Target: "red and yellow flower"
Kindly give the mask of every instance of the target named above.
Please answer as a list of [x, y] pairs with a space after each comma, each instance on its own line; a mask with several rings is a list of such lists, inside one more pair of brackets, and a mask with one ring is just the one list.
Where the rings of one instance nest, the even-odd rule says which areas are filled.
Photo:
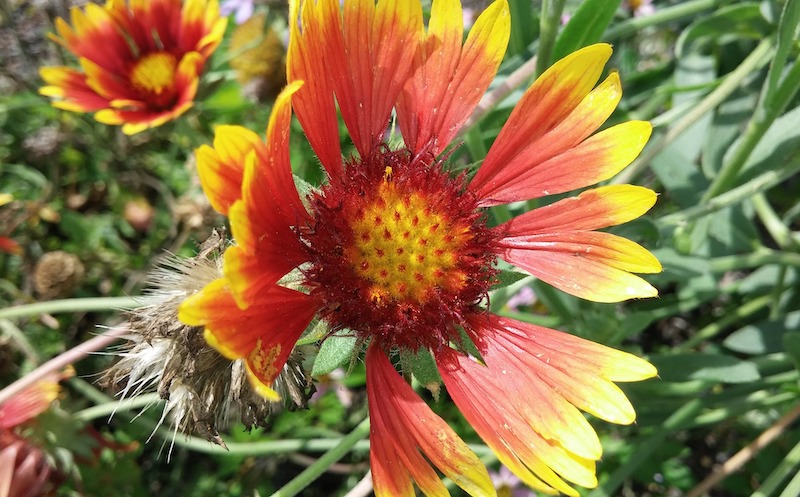
[[227, 20], [220, 17], [218, 0], [107, 0], [104, 6], [90, 3], [83, 8], [71, 8], [71, 26], [60, 17], [56, 21], [57, 34], [51, 37], [78, 58], [80, 69], [61, 66], [41, 68], [40, 75], [47, 84], [39, 92], [53, 98], [55, 107], [74, 112], [94, 112], [98, 122], [111, 125], [122, 125], [123, 133], [132, 134], [161, 125], [181, 115], [191, 107], [197, 92], [199, 78], [207, 59], [218, 46], [223, 36]]
[[[496, 495], [487, 471], [462, 440], [427, 405], [403, 379], [389, 359], [396, 350], [430, 351], [450, 396], [502, 463], [530, 486], [545, 493], [577, 494], [570, 484], [595, 487], [595, 462], [601, 455], [601, 443], [580, 410], [615, 423], [632, 423], [636, 414], [616, 383], [654, 377], [656, 368], [637, 357], [560, 332], [493, 315], [484, 305], [496, 277], [495, 261], [502, 259], [567, 292], [599, 303], [654, 296], [658, 292], [635, 273], [659, 272], [662, 266], [646, 249], [624, 238], [599, 230], [642, 216], [654, 203], [657, 194], [645, 188], [627, 185], [598, 187], [528, 212], [492, 228], [486, 223], [486, 207], [567, 192], [611, 178], [638, 155], [651, 133], [649, 122], [629, 121], [593, 134], [613, 112], [622, 93], [616, 72], [596, 86], [612, 49], [601, 43], [577, 51], [549, 68], [524, 94], [473, 178], [449, 172], [445, 152], [495, 75], [509, 40], [510, 22], [507, 0], [497, 0], [483, 12], [463, 42], [461, 6], [459, 0], [435, 0], [426, 30], [419, 2], [358, 0], [309, 0], [291, 3], [291, 33], [287, 68], [289, 83], [275, 103], [265, 142], [241, 127], [220, 127], [213, 145], [197, 151], [201, 182], [215, 209], [229, 217], [236, 244], [224, 253], [223, 276], [183, 302], [178, 317], [187, 324], [205, 327], [206, 340], [229, 358], [245, 358], [250, 377], [266, 397], [278, 398], [270, 387], [298, 339], [315, 316], [334, 330], [348, 330], [366, 343], [367, 388], [371, 420], [371, 462], [376, 496], [414, 496], [414, 483], [427, 495], [449, 495], [433, 466], [473, 496]], [[297, 193], [289, 159], [289, 127], [293, 109], [326, 172], [328, 182], [309, 193]], [[394, 108], [405, 145], [393, 150], [382, 141]], [[337, 106], [358, 154], [343, 160], [339, 141]]]

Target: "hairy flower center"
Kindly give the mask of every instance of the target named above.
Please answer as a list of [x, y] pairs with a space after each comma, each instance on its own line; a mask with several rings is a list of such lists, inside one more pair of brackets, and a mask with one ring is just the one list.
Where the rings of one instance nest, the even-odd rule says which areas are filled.
[[413, 157], [409, 150], [380, 149], [359, 162], [347, 165], [344, 177], [328, 185], [309, 199], [315, 220], [305, 238], [310, 254], [310, 267], [305, 271], [307, 288], [322, 301], [322, 317], [335, 329], [348, 329], [365, 338], [376, 340], [387, 349], [397, 346], [416, 350], [421, 347], [433, 348], [457, 339], [469, 316], [483, 311], [480, 305], [494, 280], [492, 240], [494, 234], [487, 226], [474, 196], [464, 189], [463, 178], [452, 178], [431, 158]]
[[174, 78], [176, 72], [177, 60], [175, 56], [166, 52], [155, 52], [146, 55], [141, 58], [134, 67], [131, 73], [130, 78], [131, 84], [140, 90], [157, 94], [161, 94], [172, 89]]
[[397, 301], [404, 300], [419, 303], [425, 301], [427, 294], [437, 288], [454, 292], [464, 287], [466, 275], [456, 267], [457, 253], [469, 236], [469, 228], [449, 221], [445, 214], [431, 207], [431, 200], [424, 193], [399, 190], [391, 178], [391, 167], [387, 167], [384, 181], [379, 187], [372, 202], [358, 209], [351, 223], [353, 242], [346, 255], [356, 272], [371, 283], [368, 292], [368, 297], [379, 304], [389, 299]]

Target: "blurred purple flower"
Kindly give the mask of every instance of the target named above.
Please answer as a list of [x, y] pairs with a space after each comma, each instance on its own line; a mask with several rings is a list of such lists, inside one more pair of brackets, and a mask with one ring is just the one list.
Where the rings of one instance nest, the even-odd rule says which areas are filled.
[[489, 471], [489, 475], [497, 492], [498, 497], [536, 497], [536, 494], [531, 490], [516, 476], [505, 466], [501, 466], [497, 472]]
[[515, 311], [521, 306], [527, 306], [532, 304], [536, 302], [536, 296], [533, 290], [529, 286], [524, 286], [515, 294], [509, 299], [506, 305], [510, 310]]
[[329, 373], [318, 378], [316, 384], [316, 390], [309, 402], [314, 403], [320, 399], [328, 391], [333, 390], [341, 404], [346, 407], [350, 407], [353, 403], [354, 393], [350, 389], [346, 387], [343, 381], [346, 377], [345, 369], [337, 368]]
[[220, 12], [221, 16], [228, 16], [235, 12], [234, 20], [236, 24], [241, 24], [248, 20], [253, 15], [254, 9], [254, 0], [224, 0], [220, 6]]

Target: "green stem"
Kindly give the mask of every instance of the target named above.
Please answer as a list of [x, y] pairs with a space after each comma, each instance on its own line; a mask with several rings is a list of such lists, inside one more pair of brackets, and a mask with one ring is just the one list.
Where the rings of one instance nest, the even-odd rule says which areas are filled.
[[725, 162], [710, 186], [703, 196], [702, 201], [706, 201], [730, 189], [735, 182], [740, 171], [744, 166], [759, 142], [773, 123], [791, 101], [800, 87], [800, 62], [796, 62], [777, 89], [770, 95], [763, 93], [765, 102], [761, 102], [757, 108], [754, 117], [750, 120], [743, 136], [737, 147], [733, 150], [729, 160]]
[[632, 36], [638, 33], [643, 29], [652, 26], [661, 25], [685, 18], [693, 17], [702, 12], [713, 9], [721, 5], [732, 3], [730, 0], [694, 0], [661, 9], [647, 16], [630, 18], [609, 28], [604, 35], [603, 39], [611, 41]]
[[355, 444], [363, 439], [369, 434], [370, 426], [370, 421], [368, 416], [347, 435], [341, 439], [338, 445], [332, 448], [283, 487], [273, 494], [272, 497], [291, 497], [298, 494], [326, 471], [331, 465], [335, 463], [351, 450]]
[[73, 414], [73, 418], [77, 420], [86, 422], [103, 417], [111, 417], [115, 412], [128, 411], [144, 407], [161, 401], [160, 396], [156, 393], [150, 393], [136, 396], [125, 400], [111, 400], [107, 402], [84, 409]]
[[22, 331], [9, 320], [0, 319], [0, 330], [5, 334], [11, 338], [12, 343], [15, 343], [18, 349], [34, 364], [40, 364], [41, 359], [38, 353]]
[[674, 348], [679, 351], [683, 351], [691, 349], [705, 341], [711, 339], [727, 328], [751, 316], [769, 305], [772, 301], [772, 295], [765, 295], [747, 302], [743, 305], [726, 314], [720, 319], [706, 326], [699, 330], [692, 336], [682, 343]]
[[132, 309], [142, 306], [141, 300], [131, 297], [107, 297], [105, 298], [79, 298], [47, 301], [9, 307], [4, 309], [0, 309], [0, 319], [7, 319], [26, 316], [32, 316], [42, 314], [50, 314], [68, 312], [104, 311], [111, 310]]
[[12, 397], [35, 383], [48, 374], [60, 370], [93, 352], [101, 350], [112, 343], [121, 338], [129, 332], [128, 327], [124, 325], [109, 329], [105, 332], [70, 349], [45, 363], [0, 391], [0, 406]]
[[722, 82], [701, 101], [688, 112], [665, 133], [656, 139], [652, 140], [639, 157], [634, 162], [615, 177], [611, 182], [617, 184], [627, 183], [647, 165], [659, 153], [707, 113], [719, 105], [727, 98], [756, 70], [769, 62], [773, 44], [767, 39], [762, 41], [745, 59], [735, 70], [728, 74]]
[[758, 192], [750, 199], [760, 220], [780, 248], [786, 250], [790, 249], [794, 244], [790, 231], [776, 213], [766, 198], [763, 192]]
[[761, 191], [765, 191], [779, 184], [800, 171], [800, 150], [795, 150], [785, 162], [783, 166], [776, 170], [768, 170], [744, 184], [712, 198], [705, 202], [693, 207], [661, 217], [658, 221], [664, 224], [683, 225], [693, 220], [713, 213], [724, 208], [738, 203]]
[[776, 264], [784, 266], [789, 266], [800, 267], [800, 253], [774, 251], [766, 249], [758, 252], [744, 255], [738, 255], [726, 256], [710, 259], [710, 268], [712, 272], [722, 272], [759, 267], [770, 264]]
[[537, 53], [537, 58], [536, 75], [540, 75], [550, 66], [556, 39], [561, 20], [565, 0], [543, 0], [540, 21], [540, 28], [539, 47]]
[[664, 421], [663, 425], [652, 434], [639, 442], [626, 463], [617, 468], [597, 489], [588, 494], [588, 497], [610, 497], [618, 494], [617, 490], [627, 477], [650, 458], [653, 453], [659, 448], [667, 437], [676, 430], [683, 428], [691, 422], [702, 409], [703, 403], [701, 399], [695, 398], [682, 406]]
[[[758, 490], [752, 494], [752, 497], [765, 497], [775, 494], [783, 481], [790, 475], [795, 472], [795, 468], [800, 464], [800, 443], [798, 443], [775, 468], [773, 472], [769, 475]], [[796, 496], [796, 493], [790, 493], [786, 491], [792, 489], [787, 488], [781, 495]], [[799, 484], [794, 481], [797, 479], [797, 474], [790, 482], [791, 487]]]

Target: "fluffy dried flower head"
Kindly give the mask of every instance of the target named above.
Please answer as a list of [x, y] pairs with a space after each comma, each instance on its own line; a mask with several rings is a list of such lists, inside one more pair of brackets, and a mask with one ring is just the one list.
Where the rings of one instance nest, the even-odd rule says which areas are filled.
[[[177, 309], [185, 298], [218, 277], [220, 273], [220, 256], [228, 242], [215, 231], [211, 238], [204, 243], [198, 256], [187, 259], [172, 257], [152, 273], [150, 279], [153, 288], [144, 299], [144, 305], [130, 313], [129, 320], [131, 332], [126, 350], [120, 353], [121, 359], [104, 374], [103, 383], [118, 389], [122, 399], [154, 391], [166, 402], [161, 422], [169, 418], [174, 430], [187, 434], [196, 434], [210, 441], [225, 446], [218, 433], [239, 419], [248, 429], [257, 426], [263, 426], [267, 417], [282, 406], [265, 399], [254, 390], [247, 378], [243, 360], [228, 360], [207, 344], [203, 337], [202, 327], [188, 326], [177, 320]], [[304, 408], [311, 393], [299, 352], [295, 350], [275, 385], [282, 392], [287, 408]]]

